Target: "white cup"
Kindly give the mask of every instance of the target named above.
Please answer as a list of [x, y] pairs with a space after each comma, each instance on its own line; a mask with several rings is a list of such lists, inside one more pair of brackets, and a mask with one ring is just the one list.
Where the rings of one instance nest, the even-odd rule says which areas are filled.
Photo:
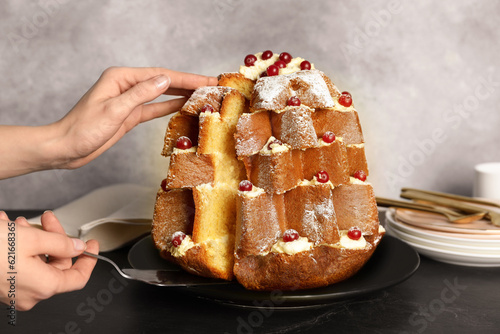
[[476, 165], [474, 169], [475, 171], [474, 180], [474, 184], [473, 193], [474, 197], [478, 197], [490, 199], [500, 199], [500, 162], [490, 162]]

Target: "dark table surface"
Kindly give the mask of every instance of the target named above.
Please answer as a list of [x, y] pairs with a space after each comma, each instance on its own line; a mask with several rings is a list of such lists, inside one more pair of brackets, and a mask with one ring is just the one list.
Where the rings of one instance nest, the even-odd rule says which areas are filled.
[[[500, 333], [500, 268], [476, 268], [444, 264], [422, 256], [419, 269], [407, 280], [395, 286], [350, 300], [341, 301], [320, 308], [295, 310], [251, 309], [225, 305], [186, 294], [182, 289], [151, 286], [140, 282], [119, 280], [109, 264], [99, 261], [88, 284], [83, 290], [55, 296], [48, 300], [41, 302], [30, 311], [17, 313], [17, 326], [8, 326], [7, 310], [2, 308], [4, 315], [0, 317], [0, 333], [202, 333]], [[114, 259], [121, 267], [129, 267], [127, 256], [130, 246], [119, 250], [102, 254]], [[12, 218], [18, 215], [33, 216], [41, 213], [36, 211], [10, 211], [8, 215]]]

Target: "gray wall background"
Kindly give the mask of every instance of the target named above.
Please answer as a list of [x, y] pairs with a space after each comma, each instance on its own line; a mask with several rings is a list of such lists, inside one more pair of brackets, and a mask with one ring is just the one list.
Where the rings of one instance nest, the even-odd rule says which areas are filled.
[[[108, 66], [161, 66], [176, 70], [212, 75], [238, 70], [246, 54], [270, 49], [306, 58], [330, 76], [339, 88], [352, 93], [363, 127], [372, 182], [378, 195], [396, 197], [403, 185], [458, 193], [468, 195], [472, 193], [473, 165], [481, 162], [500, 161], [500, 112], [500, 59], [500, 3], [495, 1], [283, 1], [210, 0], [206, 1], [150, 1], [2, 0], [0, 4], [0, 124], [39, 125], [56, 121], [68, 112]], [[156, 187], [166, 173], [167, 161], [160, 156], [167, 118], [140, 125], [98, 159], [84, 167], [73, 171], [46, 171], [0, 181], [0, 209], [29, 208], [56, 208], [98, 187], [123, 182], [147, 184]]]

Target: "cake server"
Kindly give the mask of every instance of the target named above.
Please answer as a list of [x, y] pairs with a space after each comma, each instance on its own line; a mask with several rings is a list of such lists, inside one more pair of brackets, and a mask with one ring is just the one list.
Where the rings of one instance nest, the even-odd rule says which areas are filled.
[[128, 269], [121, 269], [114, 261], [104, 256], [86, 252], [82, 252], [84, 254], [109, 263], [115, 268], [120, 275], [127, 279], [141, 281], [152, 285], [174, 287], [184, 287], [206, 285], [230, 284], [232, 282], [218, 279], [212, 279], [190, 274], [182, 270], [147, 270], [127, 268]]

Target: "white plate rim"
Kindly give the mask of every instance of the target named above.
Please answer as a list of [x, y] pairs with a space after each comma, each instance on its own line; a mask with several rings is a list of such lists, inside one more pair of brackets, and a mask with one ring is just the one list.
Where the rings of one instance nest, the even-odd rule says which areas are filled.
[[500, 256], [500, 247], [486, 247], [476, 246], [462, 245], [451, 243], [441, 242], [429, 239], [421, 238], [417, 236], [407, 233], [401, 230], [395, 225], [391, 222], [388, 222], [386, 228], [389, 234], [394, 234], [405, 241], [408, 241], [413, 243], [417, 243], [424, 246], [431, 247], [438, 249], [455, 251], [460, 252], [460, 250], [471, 251], [467, 254], [482, 254], [486, 252], [499, 252], [496, 255]]
[[409, 242], [405, 241], [406, 242], [413, 247], [420, 253], [427, 256], [439, 261], [455, 264], [470, 266], [480, 267], [489, 266], [500, 266], [500, 257], [498, 256], [494, 258], [489, 257], [473, 256], [466, 254], [462, 254], [455, 252], [450, 252], [432, 248]]
[[390, 209], [386, 211], [386, 222], [391, 223], [399, 228], [409, 234], [416, 235], [422, 237], [440, 241], [451, 242], [461, 245], [480, 245], [489, 244], [498, 245], [500, 244], [500, 240], [483, 239], [467, 238], [462, 238], [449, 236], [439, 235], [432, 233], [427, 233], [419, 229], [414, 228], [411, 226], [404, 225], [399, 222], [395, 219], [393, 210]]

